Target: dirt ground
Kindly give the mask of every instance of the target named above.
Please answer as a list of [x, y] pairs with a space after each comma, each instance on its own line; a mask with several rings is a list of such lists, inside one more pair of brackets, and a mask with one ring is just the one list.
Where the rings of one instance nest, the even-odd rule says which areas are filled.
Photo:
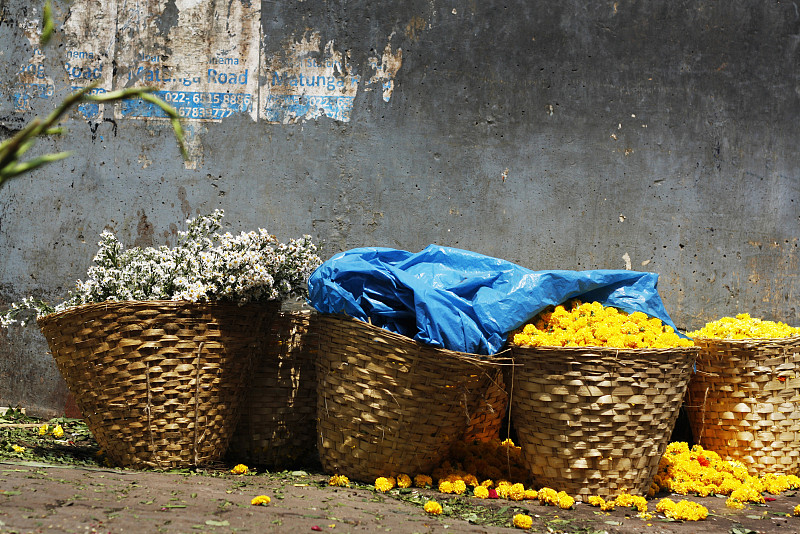
[[[527, 513], [535, 519], [531, 532], [597, 533], [621, 534], [642, 533], [663, 534], [714, 533], [737, 534], [800, 532], [800, 517], [787, 516], [800, 501], [798, 493], [785, 493], [763, 506], [749, 506], [743, 510], [727, 510], [723, 497], [689, 498], [706, 506], [712, 511], [707, 520], [698, 522], [676, 522], [657, 517], [647, 521], [637, 518], [632, 510], [616, 510], [607, 514], [582, 503], [567, 511], [541, 505], [534, 501], [480, 500], [470, 497], [447, 496], [432, 490], [393, 490], [384, 495], [367, 486], [340, 488], [327, 486], [328, 475], [302, 472], [260, 473], [236, 476], [223, 469], [194, 473], [163, 473], [4, 460], [0, 464], [0, 533], [35, 533], [44, 532], [89, 533], [313, 532], [318, 531], [340, 534], [366, 532], [423, 533], [435, 532], [494, 533], [518, 531], [510, 524], [513, 513]], [[445, 514], [430, 517], [421, 507], [430, 497], [444, 505]], [[272, 500], [267, 506], [252, 506], [250, 500], [259, 495], [268, 495]]]

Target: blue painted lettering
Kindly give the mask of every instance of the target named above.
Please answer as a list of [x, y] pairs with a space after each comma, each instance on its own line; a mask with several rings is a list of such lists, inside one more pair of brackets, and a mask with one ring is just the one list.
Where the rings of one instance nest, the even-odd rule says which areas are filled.
[[231, 84], [246, 85], [248, 78], [248, 69], [245, 69], [243, 74], [219, 72], [214, 69], [208, 69], [207, 74], [207, 79], [208, 83], [223, 84]]
[[100, 78], [102, 74], [102, 65], [93, 69], [89, 67], [74, 66], [66, 62], [64, 66], [69, 78], [73, 80], [78, 79], [91, 80], [95, 80]]

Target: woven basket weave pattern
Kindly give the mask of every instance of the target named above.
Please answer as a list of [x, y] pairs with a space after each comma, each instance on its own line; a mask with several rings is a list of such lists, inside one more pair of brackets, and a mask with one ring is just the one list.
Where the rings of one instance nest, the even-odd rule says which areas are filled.
[[58, 367], [98, 443], [112, 462], [119, 466], [171, 468], [206, 464], [219, 458], [227, 446], [233, 431], [258, 335], [277, 310], [277, 304], [238, 306], [234, 304], [163, 301], [111, 302], [84, 305], [41, 318], [39, 322]]
[[741, 461], [747, 466], [751, 475], [768, 473], [783, 474], [797, 474], [800, 467], [800, 352], [800, 335], [781, 339], [728, 340], [697, 338], [694, 342], [701, 347], [697, 362], [697, 373], [692, 377], [686, 399], [686, 407], [695, 441], [722, 456]]
[[286, 311], [278, 314], [269, 329], [262, 349], [255, 359], [253, 372], [239, 424], [230, 445], [229, 455], [234, 461], [276, 469], [281, 469], [318, 462], [316, 443], [316, 375], [314, 366], [319, 344], [317, 313], [308, 311]]
[[514, 359], [511, 415], [512, 423], [517, 432], [525, 461], [536, 483], [564, 491], [584, 501], [593, 494], [611, 498], [623, 491], [644, 495], [648, 489], [675, 425], [698, 348], [674, 349], [613, 349], [603, 348], [513, 347], [512, 354]]
[[[499, 427], [499, 422], [490, 421], [491, 417], [502, 419], [505, 410], [485, 410], [487, 390], [493, 385], [502, 387], [502, 372], [498, 366], [470, 355], [425, 346], [405, 337], [348, 317], [320, 315], [320, 349], [317, 359], [318, 400], [317, 409], [319, 458], [325, 472], [343, 474], [354, 480], [372, 482], [378, 477], [404, 473], [412, 475], [431, 472], [440, 462], [455, 442], [463, 438], [470, 427], [476, 436], [490, 427]], [[479, 418], [472, 427], [473, 417]]]

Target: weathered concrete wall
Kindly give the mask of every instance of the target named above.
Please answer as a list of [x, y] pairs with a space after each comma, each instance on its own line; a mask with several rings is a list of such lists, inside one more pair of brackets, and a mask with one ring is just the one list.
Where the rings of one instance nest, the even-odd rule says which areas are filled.
[[[31, 294], [54, 300], [86, 271], [102, 229], [114, 229], [127, 244], [169, 244], [185, 218], [221, 207], [233, 231], [263, 226], [283, 239], [311, 232], [325, 257], [355, 246], [378, 245], [417, 251], [430, 243], [455, 246], [509, 259], [535, 269], [629, 268], [661, 273], [660, 292], [677, 325], [691, 329], [719, 316], [742, 312], [798, 325], [798, 242], [800, 209], [798, 44], [800, 40], [800, 11], [796, 2], [718, 1], [595, 1], [425, 2], [307, 1], [293, 2], [154, 0], [140, 2], [79, 0], [57, 4], [56, 15], [65, 25], [43, 53], [34, 51], [40, 11], [21, 0], [0, 1], [0, 121], [6, 135], [96, 74], [102, 90], [144, 83], [156, 85], [187, 115], [193, 161], [186, 166], [180, 159], [168, 125], [144, 106], [86, 109], [69, 121], [69, 135], [39, 145], [41, 150], [75, 149], [72, 158], [0, 187], [0, 305]], [[32, 325], [0, 334], [0, 404], [21, 404], [36, 410], [60, 410], [66, 394], [41, 336]], [[234, 95], [221, 103], [214, 95]]]

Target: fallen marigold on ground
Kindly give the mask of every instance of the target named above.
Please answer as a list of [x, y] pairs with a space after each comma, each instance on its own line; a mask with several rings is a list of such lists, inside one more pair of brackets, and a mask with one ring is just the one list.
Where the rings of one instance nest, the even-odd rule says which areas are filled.
[[384, 493], [394, 488], [396, 483], [395, 479], [392, 477], [378, 477], [375, 482], [375, 488], [379, 491], [384, 492]]
[[434, 500], [430, 500], [425, 503], [424, 507], [424, 511], [430, 514], [435, 515], [441, 515], [443, 510], [442, 507], [438, 502]]
[[708, 514], [708, 509], [704, 506], [694, 502], [686, 500], [682, 500], [677, 503], [668, 498], [663, 498], [657, 505], [656, 510], [671, 519], [691, 521], [704, 520]]
[[476, 498], [485, 499], [489, 497], [489, 491], [486, 487], [482, 486], [479, 486], [474, 489], [474, 495]]
[[231, 473], [233, 474], [240, 475], [244, 475], [249, 473], [249, 469], [246, 465], [242, 464], [237, 464], [231, 469]]
[[251, 505], [261, 505], [263, 506], [268, 504], [271, 502], [271, 498], [268, 496], [264, 495], [260, 495], [256, 497], [254, 497], [251, 501]]
[[414, 485], [419, 488], [422, 488], [432, 486], [432, 478], [427, 475], [418, 474], [414, 478]]
[[350, 482], [347, 476], [341, 475], [332, 475], [329, 481], [329, 485], [332, 486], [345, 487], [349, 487]]
[[528, 515], [524, 514], [517, 514], [513, 516], [513, 525], [517, 528], [528, 530], [532, 527], [532, 517]]

